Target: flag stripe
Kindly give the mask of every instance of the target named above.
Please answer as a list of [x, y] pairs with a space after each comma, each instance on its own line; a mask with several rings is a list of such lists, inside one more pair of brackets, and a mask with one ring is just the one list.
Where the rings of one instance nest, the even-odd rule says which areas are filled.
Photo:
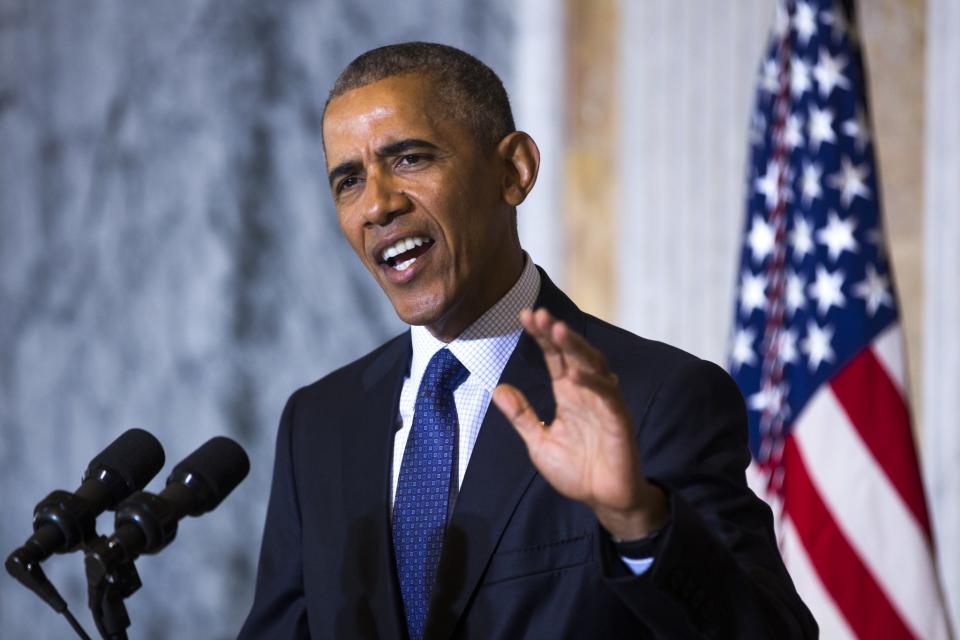
[[909, 398], [906, 372], [907, 368], [904, 357], [903, 342], [904, 338], [899, 323], [894, 323], [878, 335], [873, 341], [872, 348], [879, 361], [883, 366], [891, 380], [895, 385], [904, 399]]
[[789, 564], [791, 576], [798, 592], [811, 611], [815, 611], [821, 637], [833, 640], [843, 640], [856, 638], [853, 632], [822, 583], [803, 546], [793, 523], [789, 518], [785, 518], [783, 523], [782, 550], [785, 560]]
[[864, 349], [830, 381], [830, 385], [852, 424], [875, 459], [912, 513], [927, 537], [931, 539], [929, 519], [925, 503], [907, 406], [871, 349]]
[[[800, 415], [791, 442], [801, 454], [808, 483], [815, 488], [827, 511], [826, 517], [841, 531], [851, 553], [856, 553], [858, 563], [868, 568], [871, 583], [882, 590], [903, 620], [917, 636], [926, 638], [945, 637], [945, 626], [928, 539], [849, 421], [830, 387], [822, 387], [814, 396], [805, 411]], [[785, 507], [801, 531], [800, 521], [785, 497]], [[818, 569], [816, 553], [804, 539], [805, 546]], [[839, 561], [841, 553], [835, 549], [833, 559]], [[845, 615], [850, 612], [837, 598]], [[788, 478], [795, 471], [788, 466], [786, 470]], [[824, 584], [834, 593], [832, 585], [825, 579]]]
[[900, 617], [837, 525], [821, 498], [808, 473], [802, 456], [793, 438], [787, 438], [783, 460], [789, 477], [785, 485], [785, 509], [792, 522], [813, 566], [852, 629], [860, 638], [888, 637], [905, 638], [916, 637]]

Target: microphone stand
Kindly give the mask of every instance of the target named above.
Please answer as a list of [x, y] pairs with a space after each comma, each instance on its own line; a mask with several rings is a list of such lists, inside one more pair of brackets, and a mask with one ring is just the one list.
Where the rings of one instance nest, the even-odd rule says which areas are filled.
[[106, 536], [101, 536], [85, 547], [85, 564], [88, 587], [88, 604], [98, 630], [104, 640], [127, 640], [126, 629], [132, 624], [123, 601], [141, 588], [142, 583], [133, 561], [126, 559], [123, 550], [116, 544], [111, 544]]
[[22, 584], [35, 593], [51, 607], [56, 612], [64, 616], [72, 628], [82, 640], [92, 640], [69, 610], [68, 606], [55, 587], [47, 578], [36, 556], [31, 554], [30, 550], [25, 547], [12, 553], [7, 559], [5, 565], [8, 572]]

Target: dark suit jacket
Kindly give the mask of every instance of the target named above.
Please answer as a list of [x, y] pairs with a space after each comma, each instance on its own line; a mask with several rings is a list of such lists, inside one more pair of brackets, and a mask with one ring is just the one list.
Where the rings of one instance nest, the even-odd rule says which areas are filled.
[[[816, 636], [816, 624], [794, 590], [777, 551], [770, 510], [745, 486], [744, 470], [749, 461], [744, 404], [735, 383], [720, 368], [671, 347], [642, 339], [582, 312], [541, 271], [542, 283], [538, 301], [603, 352], [617, 375], [633, 418], [644, 472], [667, 490], [673, 519], [660, 540], [652, 567], [638, 578], [627, 571], [588, 507], [558, 495], [533, 468], [521, 439], [495, 406], [486, 413], [448, 528], [427, 626], [427, 638], [795, 638]], [[246, 638], [404, 638], [406, 634], [392, 549], [389, 516], [389, 477], [400, 390], [411, 356], [410, 336], [404, 333], [357, 361], [292, 394], [282, 416], [254, 604], [240, 636]], [[555, 408], [542, 354], [533, 340], [523, 334], [501, 378], [523, 390], [543, 420], [550, 422]]]

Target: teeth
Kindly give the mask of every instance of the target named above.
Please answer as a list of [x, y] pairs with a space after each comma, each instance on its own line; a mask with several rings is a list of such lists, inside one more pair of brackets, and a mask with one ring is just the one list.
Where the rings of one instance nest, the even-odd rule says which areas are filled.
[[400, 254], [413, 249], [430, 241], [425, 237], [409, 237], [398, 241], [383, 251], [381, 260], [386, 261]]
[[401, 263], [394, 265], [393, 268], [397, 271], [403, 271], [410, 267], [416, 260], [416, 258], [411, 258]]

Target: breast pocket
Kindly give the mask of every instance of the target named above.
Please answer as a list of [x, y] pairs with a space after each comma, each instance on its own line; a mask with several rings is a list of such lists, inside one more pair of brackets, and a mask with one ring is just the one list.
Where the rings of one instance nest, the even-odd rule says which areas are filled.
[[482, 584], [487, 585], [512, 579], [559, 570], [585, 564], [593, 560], [593, 552], [592, 533], [527, 547], [501, 550], [494, 553]]

